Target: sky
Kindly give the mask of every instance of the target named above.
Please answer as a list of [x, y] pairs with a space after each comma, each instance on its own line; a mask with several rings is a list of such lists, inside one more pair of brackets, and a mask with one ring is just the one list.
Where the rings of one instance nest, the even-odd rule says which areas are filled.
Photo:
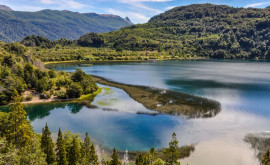
[[118, 15], [124, 18], [128, 16], [133, 23], [145, 23], [152, 17], [159, 14], [164, 12], [174, 7], [179, 6], [194, 4], [202, 3], [223, 4], [236, 7], [250, 7], [263, 8], [270, 5], [270, 0], [0, 0], [0, 5], [4, 5], [8, 6], [14, 10], [19, 11], [39, 11], [44, 9], [61, 10], [68, 10], [76, 12], [84, 13], [88, 13], [93, 12], [100, 14], [111, 14]]

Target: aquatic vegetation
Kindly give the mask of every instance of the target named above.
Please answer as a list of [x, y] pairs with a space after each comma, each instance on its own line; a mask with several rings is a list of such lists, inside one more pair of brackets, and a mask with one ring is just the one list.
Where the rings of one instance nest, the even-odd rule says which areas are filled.
[[123, 89], [123, 90], [129, 94], [129, 96], [138, 102], [143, 104], [148, 109], [157, 111], [163, 113], [174, 115], [185, 115], [191, 118], [201, 118], [201, 117], [205, 118], [212, 117], [218, 114], [221, 110], [221, 106], [219, 102], [205, 98], [200, 97], [187, 94], [173, 91], [155, 88], [151, 87], [128, 85], [111, 81], [97, 76], [92, 76], [94, 81], [98, 83], [119, 88]]

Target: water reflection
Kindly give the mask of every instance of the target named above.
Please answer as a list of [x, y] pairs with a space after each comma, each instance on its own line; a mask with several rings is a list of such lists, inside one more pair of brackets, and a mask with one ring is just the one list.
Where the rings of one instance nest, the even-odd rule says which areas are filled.
[[[118, 134], [124, 135], [124, 142], [131, 147], [136, 145], [146, 149], [146, 142], [157, 147], [166, 146], [170, 138], [170, 134], [175, 131], [181, 144], [197, 143], [195, 151], [190, 157], [182, 161], [182, 164], [200, 164], [215, 165], [219, 164], [242, 165], [250, 165], [259, 164], [253, 151], [248, 144], [242, 140], [249, 133], [269, 130], [270, 120], [270, 113], [269, 109], [270, 105], [270, 62], [238, 61], [171, 61], [169, 62], [120, 64], [106, 65], [80, 66], [78, 65], [62, 67], [60, 65], [57, 69], [70, 71], [74, 71], [78, 66], [88, 73], [104, 77], [115, 81], [128, 84], [150, 86], [188, 93], [213, 99], [221, 102], [222, 107], [222, 111], [212, 118], [203, 119], [201, 118], [187, 120], [170, 116], [163, 115], [153, 116], [142, 116], [131, 113], [119, 112], [110, 112], [108, 114], [103, 111], [93, 111], [105, 114], [98, 114], [97, 118], [105, 122], [111, 126], [111, 129], [105, 126], [102, 121], [100, 128], [112, 134], [112, 129]], [[115, 142], [117, 145], [117, 140], [112, 137], [116, 135], [103, 135], [101, 135], [107, 137], [108, 144]], [[91, 132], [96, 136], [102, 134], [101, 132]], [[71, 127], [77, 124], [71, 122], [69, 126]], [[83, 109], [76, 116], [82, 112], [88, 111]], [[109, 137], [115, 140], [110, 141]], [[90, 124], [100, 124], [99, 122]], [[123, 136], [119, 138], [123, 141]], [[131, 105], [129, 109], [133, 109]]]

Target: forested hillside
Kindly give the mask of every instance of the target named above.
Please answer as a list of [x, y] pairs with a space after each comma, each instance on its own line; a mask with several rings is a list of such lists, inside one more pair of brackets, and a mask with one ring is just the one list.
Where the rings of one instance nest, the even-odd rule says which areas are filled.
[[83, 71], [79, 70], [72, 74], [64, 72], [59, 72], [52, 70], [45, 69], [43, 64], [39, 59], [33, 58], [26, 47], [18, 43], [7, 43], [0, 42], [0, 106], [10, 103], [14, 94], [18, 94], [21, 98], [21, 100], [27, 101], [31, 101], [35, 93], [39, 93], [38, 95], [41, 99], [45, 100], [53, 97], [61, 99], [67, 99], [78, 98], [82, 95], [88, 95], [93, 93], [97, 90], [97, 86], [90, 75], [85, 74]]
[[47, 38], [51, 40], [54, 40], [62, 38], [71, 39], [78, 39], [80, 36], [90, 32], [94, 32], [99, 33], [112, 31], [120, 29], [122, 27], [130, 25], [130, 23], [124, 19], [118, 16], [112, 15], [101, 15], [93, 13], [80, 13], [68, 11], [44, 10], [36, 12], [28, 12], [12, 11], [0, 9], [0, 40], [7, 42], [11, 42], [18, 41], [22, 40], [25, 36], [32, 35], [39, 35]]
[[199, 4], [186, 6], [177, 7], [157, 16], [153, 17], [148, 23], [140, 25], [134, 25], [120, 29], [121, 30], [104, 34], [105, 44], [117, 49], [136, 50], [151, 50], [166, 51], [173, 55], [193, 57], [196, 56], [218, 58], [265, 58], [270, 59], [270, 8], [268, 7], [264, 9], [248, 8], [236, 8], [223, 5]]
[[[44, 61], [57, 61], [74, 60], [78, 59], [83, 60], [90, 60], [97, 59], [108, 60], [115, 59], [122, 60], [123, 58], [129, 60], [168, 59], [191, 58], [221, 58], [234, 59], [238, 58], [245, 59], [270, 59], [270, 6], [264, 9], [250, 8], [236, 8], [223, 5], [200, 4], [178, 7], [161, 14], [153, 17], [148, 23], [128, 26], [116, 31], [101, 34], [89, 33], [80, 37], [78, 40], [60, 40], [53, 42], [46, 39], [35, 36], [26, 37], [20, 42], [27, 46], [39, 46], [43, 48], [50, 48], [33, 53]], [[93, 47], [101, 49], [96, 51], [90, 50], [86, 54], [80, 49], [85, 49], [85, 47]], [[129, 54], [132, 54], [132, 58], [129, 58]], [[109, 51], [103, 49], [111, 49]], [[74, 50], [71, 54], [70, 50]], [[112, 49], [114, 52], [110, 53]]]

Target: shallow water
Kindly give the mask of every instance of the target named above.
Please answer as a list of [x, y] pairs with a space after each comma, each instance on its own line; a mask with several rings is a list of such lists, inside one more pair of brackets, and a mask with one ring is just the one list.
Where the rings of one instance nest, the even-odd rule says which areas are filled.
[[[45, 125], [45, 122], [53, 123], [58, 122], [59, 126], [64, 127], [76, 132], [88, 131], [95, 139], [101, 139], [106, 146], [132, 150], [145, 149], [152, 147], [163, 147], [167, 146], [172, 132], [176, 132], [181, 145], [195, 143], [197, 144], [195, 151], [190, 157], [182, 161], [182, 164], [201, 164], [214, 165], [218, 164], [243, 165], [250, 165], [259, 164], [254, 155], [254, 151], [242, 140], [247, 133], [258, 132], [269, 130], [270, 120], [270, 62], [266, 61], [225, 61], [203, 60], [194, 60], [192, 61], [173, 61], [146, 63], [125, 63], [101, 65], [59, 65], [55, 68], [58, 70], [74, 71], [78, 67], [82, 68], [87, 73], [100, 76], [123, 83], [138, 85], [143, 85], [156, 87], [178, 91], [214, 99], [220, 102], [222, 106], [221, 112], [212, 118], [185, 119], [187, 118], [164, 115], [159, 115], [155, 116], [147, 115], [139, 115], [133, 112], [146, 110], [143, 106], [135, 102], [131, 103], [127, 101], [129, 97], [127, 96], [121, 98], [119, 95], [125, 95], [123, 91], [115, 88], [115, 92], [123, 93], [118, 95], [113, 95], [111, 100], [104, 104], [95, 100], [95, 104], [115, 109], [122, 109], [118, 111], [103, 111], [99, 109], [92, 110], [83, 106], [81, 111], [76, 114], [70, 113], [69, 107], [59, 108], [52, 110], [50, 115], [41, 119], [35, 119], [32, 123], [36, 130], [42, 130], [37, 125]], [[98, 96], [101, 101], [103, 96]], [[52, 129], [57, 132], [57, 127]]]

